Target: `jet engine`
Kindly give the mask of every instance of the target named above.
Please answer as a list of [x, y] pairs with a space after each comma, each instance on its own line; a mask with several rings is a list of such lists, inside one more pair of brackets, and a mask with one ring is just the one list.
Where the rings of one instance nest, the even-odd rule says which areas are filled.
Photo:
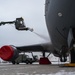
[[10, 45], [6, 45], [2, 47], [1, 46], [0, 52], [0, 56], [3, 60], [8, 61], [14, 61], [19, 55], [19, 53], [15, 46]]

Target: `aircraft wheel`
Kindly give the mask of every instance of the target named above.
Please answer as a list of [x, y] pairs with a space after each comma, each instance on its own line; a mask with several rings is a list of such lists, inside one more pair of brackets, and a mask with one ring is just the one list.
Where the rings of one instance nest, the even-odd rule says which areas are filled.
[[26, 65], [27, 64], [30, 62], [26, 61]]
[[75, 63], [75, 41], [72, 41], [71, 46], [72, 50], [70, 50], [70, 53], [71, 63]]
[[60, 61], [62, 62], [66, 62], [67, 61], [67, 57], [60, 57]]

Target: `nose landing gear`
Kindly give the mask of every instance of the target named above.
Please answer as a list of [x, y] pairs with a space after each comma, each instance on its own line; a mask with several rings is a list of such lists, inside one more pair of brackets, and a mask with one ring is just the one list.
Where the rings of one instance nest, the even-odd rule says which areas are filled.
[[68, 40], [68, 47], [70, 48], [69, 52], [70, 56], [69, 58], [70, 60], [69, 64], [64, 64], [64, 66], [73, 67], [75, 67], [75, 28], [71, 28], [69, 31]]

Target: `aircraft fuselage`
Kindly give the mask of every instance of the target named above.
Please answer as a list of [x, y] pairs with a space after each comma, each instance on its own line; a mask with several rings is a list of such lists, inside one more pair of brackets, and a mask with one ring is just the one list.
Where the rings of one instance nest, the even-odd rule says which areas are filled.
[[67, 44], [68, 38], [68, 36], [70, 28], [75, 28], [75, 0], [46, 0], [45, 11], [45, 15], [47, 27], [51, 38], [52, 43], [55, 48], [55, 49], [59, 50], [63, 47], [61, 46], [64, 46], [68, 47], [68, 42]]

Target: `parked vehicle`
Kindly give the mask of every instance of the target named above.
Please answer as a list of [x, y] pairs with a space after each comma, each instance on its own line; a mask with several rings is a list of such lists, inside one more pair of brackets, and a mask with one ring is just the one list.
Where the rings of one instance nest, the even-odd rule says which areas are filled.
[[17, 64], [21, 63], [32, 64], [32, 63], [37, 61], [37, 56], [33, 56], [33, 58], [31, 58], [27, 55], [23, 54], [20, 54], [18, 58], [14, 61], [12, 61], [12, 64]]

